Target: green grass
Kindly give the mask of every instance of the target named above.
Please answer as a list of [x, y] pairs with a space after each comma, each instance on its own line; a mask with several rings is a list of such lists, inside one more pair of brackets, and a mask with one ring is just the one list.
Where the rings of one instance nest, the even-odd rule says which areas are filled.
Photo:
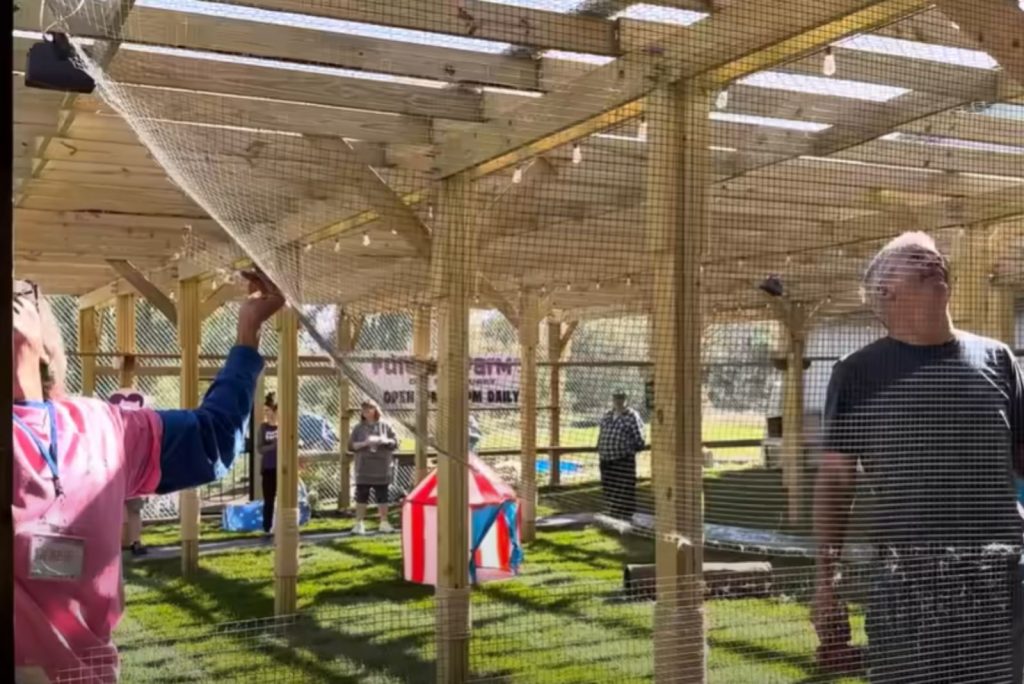
[[[146, 546], [177, 546], [180, 542], [180, 529], [179, 522], [171, 522], [146, 525], [143, 530], [142, 541]], [[249, 539], [262, 537], [262, 532], [230, 532], [222, 529], [220, 518], [204, 517], [200, 529], [200, 539], [204, 542]], [[327, 515], [312, 518], [302, 528], [302, 534], [326, 533], [347, 531], [352, 528], [353, 522], [352, 518], [335, 515]]]
[[[181, 581], [178, 560], [130, 564], [125, 568], [128, 617], [117, 635], [124, 655], [124, 682], [356, 682], [434, 681], [434, 606], [431, 589], [405, 582], [401, 576], [401, 552], [396, 538], [371, 537], [308, 545], [302, 548], [298, 602], [304, 617], [290, 624], [262, 621], [227, 627], [215, 626], [265, 618], [273, 613], [272, 549], [260, 548], [203, 557], [201, 573], [193, 584]], [[476, 676], [511, 682], [628, 682], [649, 680], [652, 668], [653, 603], [611, 601], [626, 562], [651, 562], [653, 555], [652, 541], [591, 530], [544, 533], [528, 548], [524, 573], [514, 580], [484, 585], [473, 593], [472, 667]], [[812, 659], [814, 640], [800, 584], [783, 598], [714, 600], [708, 602], [709, 680], [721, 684], [816, 681]]]

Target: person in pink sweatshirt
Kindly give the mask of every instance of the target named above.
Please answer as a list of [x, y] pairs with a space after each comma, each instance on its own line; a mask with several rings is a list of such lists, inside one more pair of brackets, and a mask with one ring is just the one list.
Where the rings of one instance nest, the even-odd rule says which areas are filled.
[[285, 303], [281, 293], [261, 274], [248, 274], [250, 296], [240, 307], [236, 344], [197, 410], [125, 410], [98, 399], [67, 397], [64, 390], [65, 357], [59, 329], [48, 305], [32, 282], [15, 281], [13, 340], [14, 406], [12, 420], [13, 441], [16, 682], [74, 682], [104, 684], [118, 681], [118, 655], [111, 636], [122, 614], [120, 541], [125, 501], [134, 497], [166, 493], [202, 485], [226, 474], [243, 445], [257, 380], [264, 363], [257, 349], [263, 323]]

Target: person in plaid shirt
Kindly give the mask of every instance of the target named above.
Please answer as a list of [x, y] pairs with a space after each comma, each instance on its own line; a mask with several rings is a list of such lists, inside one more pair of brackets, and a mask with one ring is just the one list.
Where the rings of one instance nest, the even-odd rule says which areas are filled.
[[611, 516], [630, 521], [635, 510], [636, 466], [636, 454], [646, 446], [643, 436], [644, 423], [638, 412], [627, 406], [627, 395], [623, 390], [613, 392], [613, 408], [601, 418], [597, 447], [600, 460], [600, 471], [605, 509]]

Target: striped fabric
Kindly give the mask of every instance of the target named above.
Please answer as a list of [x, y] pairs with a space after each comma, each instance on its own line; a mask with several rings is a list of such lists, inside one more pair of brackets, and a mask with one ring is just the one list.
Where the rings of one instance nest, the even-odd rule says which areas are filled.
[[[514, 490], [506, 484], [480, 459], [471, 455], [469, 484], [470, 548], [466, 550], [471, 579], [475, 583], [513, 577], [517, 572], [523, 560], [519, 537], [519, 505]], [[437, 568], [437, 472], [431, 474], [411, 492], [403, 504], [402, 525], [404, 568], [405, 579], [412, 582], [431, 585], [436, 584]]]

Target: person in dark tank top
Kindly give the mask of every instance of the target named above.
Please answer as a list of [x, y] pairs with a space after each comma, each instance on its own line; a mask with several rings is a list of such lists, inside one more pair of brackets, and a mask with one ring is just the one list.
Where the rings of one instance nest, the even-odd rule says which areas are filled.
[[892, 241], [872, 260], [863, 279], [863, 297], [889, 334], [839, 361], [833, 369], [824, 410], [825, 450], [815, 489], [814, 524], [818, 545], [818, 569], [812, 615], [819, 638], [819, 663], [829, 670], [850, 668], [857, 657], [849, 650], [850, 626], [842, 596], [840, 555], [844, 542], [854, 540], [867, 546], [870, 555], [865, 589], [868, 643], [864, 665], [871, 683], [984, 682], [988, 684], [1021, 684], [1024, 667], [1024, 605], [1020, 562], [1023, 528], [1016, 487], [1024, 471], [1024, 378], [1011, 349], [997, 341], [955, 329], [949, 311], [952, 284], [949, 265], [929, 236], [911, 232]]
[[260, 439], [261, 475], [263, 499], [263, 509], [262, 522], [264, 533], [269, 534], [272, 528], [277, 490], [278, 413], [278, 406], [275, 392], [270, 392], [265, 395], [264, 408], [264, 418], [259, 428]]

